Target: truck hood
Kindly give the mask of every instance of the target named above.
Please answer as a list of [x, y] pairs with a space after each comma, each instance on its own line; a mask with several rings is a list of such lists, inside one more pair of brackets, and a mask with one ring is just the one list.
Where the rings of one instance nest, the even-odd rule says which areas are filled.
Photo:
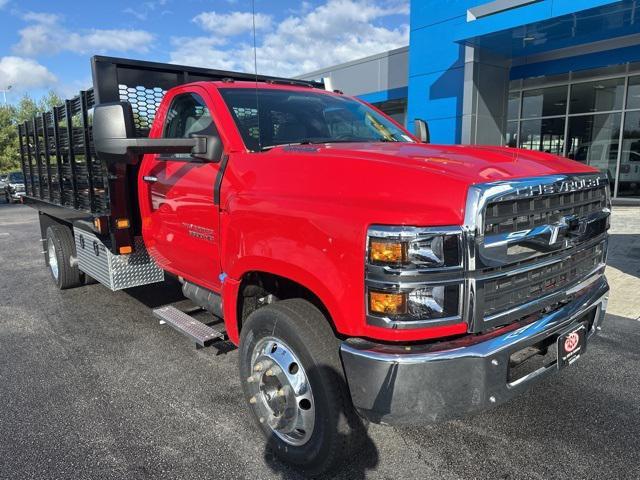
[[249, 170], [239, 175], [248, 181], [243, 194], [257, 198], [286, 198], [300, 202], [300, 211], [307, 211], [311, 208], [327, 210], [333, 214], [370, 224], [460, 225], [463, 221], [467, 195], [470, 185], [510, 179], [566, 173], [593, 172], [592, 168], [570, 160], [543, 153], [499, 147], [474, 147], [403, 143], [336, 143], [319, 145], [297, 145], [276, 147], [258, 157], [252, 156], [251, 167], [261, 171], [254, 175]]
[[443, 175], [463, 181], [469, 185], [510, 179], [566, 173], [595, 172], [593, 168], [565, 158], [541, 152], [503, 147], [487, 146], [440, 145], [403, 143], [384, 143], [354, 143], [328, 144], [317, 146], [316, 155], [357, 159], [366, 159], [373, 162], [387, 163], [391, 162], [393, 166], [401, 166]]

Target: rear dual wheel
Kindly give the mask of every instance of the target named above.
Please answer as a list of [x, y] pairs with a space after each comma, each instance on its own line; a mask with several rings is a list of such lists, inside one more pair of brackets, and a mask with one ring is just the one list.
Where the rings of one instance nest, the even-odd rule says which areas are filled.
[[51, 225], [46, 229], [47, 262], [52, 279], [58, 288], [62, 290], [79, 286], [81, 283], [81, 273], [77, 266], [72, 266], [72, 258], [76, 257], [75, 243], [70, 229], [63, 225]]
[[362, 421], [355, 413], [345, 381], [339, 356], [339, 343], [324, 316], [313, 304], [301, 299], [289, 299], [261, 308], [251, 314], [243, 325], [240, 343], [240, 368], [243, 390], [258, 426], [266, 438], [268, 447], [282, 460], [312, 474], [318, 474], [331, 469], [354, 448], [361, 444], [366, 431]]

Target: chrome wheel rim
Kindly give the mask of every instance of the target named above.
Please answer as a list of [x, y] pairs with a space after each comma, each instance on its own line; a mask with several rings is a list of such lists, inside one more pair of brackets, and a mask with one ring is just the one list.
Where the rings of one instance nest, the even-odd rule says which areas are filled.
[[55, 245], [54, 247], [53, 242], [50, 238], [48, 248], [48, 252], [49, 266], [51, 270], [52, 274], [56, 280], [58, 279], [59, 271], [57, 258], [55, 250]]
[[250, 395], [249, 402], [254, 409], [261, 424], [266, 424], [278, 437], [289, 445], [300, 446], [308, 442], [312, 435], [315, 422], [315, 405], [310, 383], [305, 369], [294, 352], [286, 343], [274, 337], [265, 337], [256, 344], [251, 359], [251, 376], [247, 379]]

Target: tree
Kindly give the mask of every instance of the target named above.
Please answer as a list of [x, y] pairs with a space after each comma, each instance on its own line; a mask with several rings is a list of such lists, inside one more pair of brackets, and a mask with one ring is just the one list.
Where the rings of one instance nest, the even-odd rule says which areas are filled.
[[19, 152], [16, 123], [17, 111], [13, 106], [7, 105], [0, 107], [0, 172], [16, 169], [19, 165]]
[[38, 103], [27, 94], [21, 98], [17, 106], [8, 105], [0, 106], [0, 172], [4, 172], [20, 168], [20, 160], [19, 143], [17, 133], [17, 125], [26, 121], [31, 121], [35, 115], [50, 110], [55, 106], [62, 104], [63, 100], [53, 91], [49, 91]]

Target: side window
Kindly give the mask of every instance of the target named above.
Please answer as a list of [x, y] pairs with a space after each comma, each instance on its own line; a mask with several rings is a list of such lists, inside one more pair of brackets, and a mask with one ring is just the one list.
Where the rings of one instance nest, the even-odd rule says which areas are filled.
[[210, 113], [203, 99], [197, 94], [189, 93], [178, 95], [173, 99], [165, 120], [165, 124], [163, 136], [166, 138], [190, 138], [193, 134], [217, 136], [218, 133]]

